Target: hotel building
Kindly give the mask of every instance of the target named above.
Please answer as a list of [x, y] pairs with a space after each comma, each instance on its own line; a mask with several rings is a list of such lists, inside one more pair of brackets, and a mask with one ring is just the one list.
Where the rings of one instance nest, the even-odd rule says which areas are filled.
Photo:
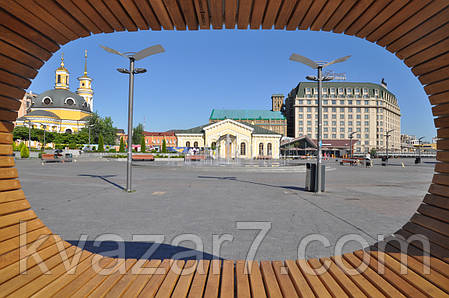
[[[349, 139], [351, 133], [353, 138], [357, 140], [354, 144], [354, 153], [368, 152], [374, 147], [379, 153], [386, 150], [386, 133], [392, 129], [388, 143], [389, 151], [401, 151], [401, 126], [400, 121], [401, 115], [399, 106], [395, 95], [386, 89], [386, 84], [342, 82], [323, 82], [322, 97], [323, 114], [322, 121], [322, 140], [338, 140]], [[287, 120], [287, 133], [289, 137], [297, 138], [305, 135], [313, 139], [317, 139], [318, 125], [318, 93], [317, 82], [300, 82], [289, 94], [285, 102], [285, 113]]]

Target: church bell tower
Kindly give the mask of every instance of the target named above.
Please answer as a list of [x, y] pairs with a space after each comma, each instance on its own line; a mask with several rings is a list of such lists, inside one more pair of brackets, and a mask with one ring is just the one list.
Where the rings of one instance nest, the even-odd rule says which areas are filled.
[[64, 63], [64, 55], [62, 52], [60, 67], [58, 67], [55, 73], [55, 89], [64, 89], [69, 90], [69, 73], [67, 69], [65, 68]]
[[85, 61], [84, 72], [83, 76], [82, 76], [78, 78], [79, 82], [79, 86], [77, 90], [77, 94], [78, 94], [84, 98], [91, 112], [93, 111], [93, 92], [91, 84], [92, 82], [92, 78], [90, 78], [87, 74], [87, 50], [85, 50], [85, 56], [84, 54]]

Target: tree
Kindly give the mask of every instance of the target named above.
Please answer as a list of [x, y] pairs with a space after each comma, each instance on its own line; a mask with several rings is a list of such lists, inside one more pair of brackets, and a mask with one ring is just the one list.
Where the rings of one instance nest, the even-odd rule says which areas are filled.
[[161, 149], [162, 153], [166, 153], [167, 151], [166, 145], [166, 141], [167, 140], [163, 139], [162, 146], [162, 151]]
[[103, 135], [100, 134], [98, 140], [98, 150], [96, 151], [100, 152], [104, 152], [104, 144]]
[[144, 129], [143, 128], [143, 124], [139, 123], [136, 127], [133, 128], [132, 143], [133, 144], [137, 145], [138, 144], [141, 142], [141, 137], [142, 139]]
[[371, 157], [375, 158], [377, 156], [377, 152], [375, 148], [371, 148], [371, 149], [370, 153]]
[[141, 138], [141, 144], [140, 142], [141, 146], [141, 152], [144, 153], [146, 152], [145, 138], [143, 135]]
[[27, 146], [23, 146], [20, 152], [21, 159], [22, 158], [29, 158], [29, 150]]
[[120, 143], [119, 152], [125, 152], [125, 146], [124, 141], [122, 136], [120, 139]]
[[[87, 125], [91, 127], [91, 140], [94, 144], [99, 142], [99, 136], [103, 134], [103, 142], [109, 145], [114, 145], [116, 141], [116, 129], [113, 125], [113, 121], [112, 121], [111, 117], [107, 117], [103, 118], [100, 117], [96, 111], [89, 117]], [[86, 136], [88, 141], [89, 128], [85, 126], [80, 132], [81, 135]], [[82, 143], [88, 143], [87, 142]]]

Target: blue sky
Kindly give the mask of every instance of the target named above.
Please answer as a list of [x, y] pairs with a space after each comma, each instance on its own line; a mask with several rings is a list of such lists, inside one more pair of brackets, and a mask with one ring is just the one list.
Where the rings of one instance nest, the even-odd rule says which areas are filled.
[[140, 50], [155, 44], [162, 44], [167, 52], [138, 61], [137, 66], [147, 68], [148, 73], [136, 75], [135, 87], [134, 124], [146, 122], [145, 129], [149, 131], [188, 128], [207, 123], [212, 109], [271, 109], [270, 94], [277, 93], [288, 94], [306, 75], [315, 74], [313, 70], [301, 64], [289, 61], [289, 56], [294, 52], [316, 60], [332, 60], [342, 56], [353, 55], [348, 61], [328, 68], [338, 73], [343, 72], [347, 73], [347, 81], [379, 83], [382, 77], [388, 83], [388, 87], [398, 98], [402, 116], [401, 129], [403, 133], [425, 136], [428, 141], [436, 134], [428, 100], [418, 80], [414, 77], [409, 68], [393, 55], [376, 45], [359, 38], [324, 32], [298, 31], [219, 31], [197, 31], [185, 32], [169, 31], [153, 32], [149, 31], [102, 34], [79, 39], [64, 46], [43, 66], [29, 89], [37, 94], [54, 87], [54, 71], [60, 63], [60, 53], [64, 52], [65, 64], [71, 73], [70, 87], [73, 92], [78, 86], [77, 76], [82, 75], [84, 65], [83, 50], [88, 49], [88, 73], [94, 80], [94, 109], [104, 116], [111, 116], [117, 128], [127, 128], [128, 77], [115, 71], [119, 67], [128, 67], [128, 60], [106, 52], [98, 46], [105, 45], [123, 52]]

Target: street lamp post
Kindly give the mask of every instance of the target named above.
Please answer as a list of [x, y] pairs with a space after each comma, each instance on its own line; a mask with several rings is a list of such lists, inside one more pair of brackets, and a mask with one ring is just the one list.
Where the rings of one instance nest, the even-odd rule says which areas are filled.
[[388, 133], [385, 134], [386, 140], [386, 161], [388, 165], [389, 157], [388, 151], [389, 147], [389, 142], [388, 142], [390, 135], [391, 137], [390, 133], [395, 130], [393, 129], [390, 130], [386, 132]]
[[27, 119], [26, 121], [28, 122], [29, 131], [28, 146], [29, 151], [31, 152], [31, 120]]
[[350, 142], [350, 155], [352, 159], [353, 157], [353, 150], [352, 143], [353, 135], [357, 132], [352, 132], [352, 134], [351, 132], [349, 136]]
[[44, 131], [43, 146], [43, 151], [45, 151], [45, 145], [46, 131], [46, 125], [43, 125]]
[[132, 146], [133, 112], [133, 104], [134, 82], [134, 75], [137, 74], [146, 72], [146, 69], [142, 68], [135, 68], [135, 61], [137, 61], [152, 55], [164, 52], [164, 48], [160, 45], [155, 45], [137, 52], [132, 52], [120, 53], [120, 52], [105, 46], [100, 46], [106, 51], [129, 59], [130, 65], [129, 69], [120, 68], [116, 69], [121, 73], [128, 74], [129, 76], [129, 90], [128, 113], [128, 141], [127, 168], [127, 177], [126, 189], [127, 193], [132, 191], [131, 185], [132, 171]]
[[418, 146], [419, 161], [418, 163], [421, 163], [421, 143], [422, 143], [421, 141], [424, 137], [425, 136], [421, 137], [418, 139], [418, 144], [419, 148]]
[[317, 146], [317, 154], [315, 184], [315, 192], [321, 192], [322, 183], [321, 178], [322, 140], [322, 101], [321, 97], [322, 89], [322, 82], [331, 80], [334, 78], [329, 76], [323, 77], [322, 73], [322, 69], [330, 65], [337, 63], [343, 62], [350, 58], [350, 56], [346, 56], [329, 62], [316, 62], [310, 59], [297, 54], [293, 54], [290, 56], [290, 60], [304, 64], [314, 69], [317, 69], [317, 76], [307, 76], [306, 79], [318, 82], [318, 123]]

